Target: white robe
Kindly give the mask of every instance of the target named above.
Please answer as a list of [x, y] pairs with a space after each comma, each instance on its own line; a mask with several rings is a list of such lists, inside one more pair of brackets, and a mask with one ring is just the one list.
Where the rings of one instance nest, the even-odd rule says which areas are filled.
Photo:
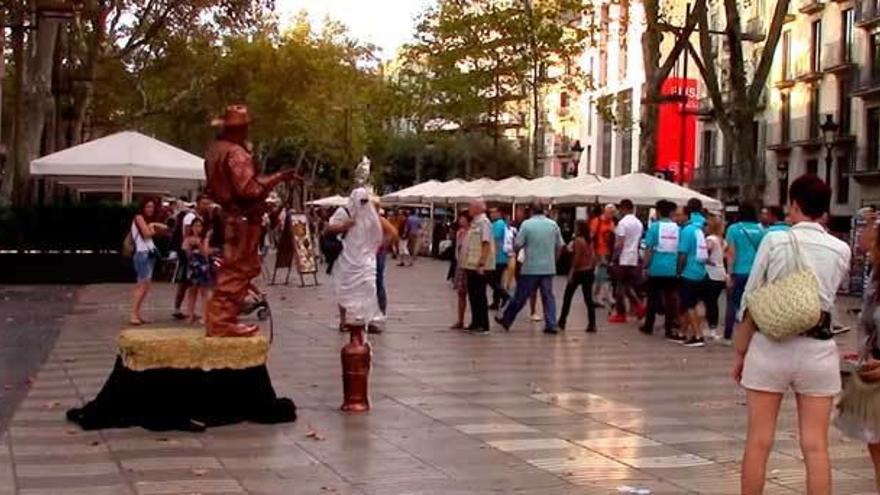
[[378, 214], [370, 201], [368, 192], [363, 187], [353, 190], [349, 199], [348, 210], [351, 218], [355, 223], [348, 231], [343, 240], [343, 250], [333, 267], [333, 275], [338, 304], [346, 310], [348, 323], [360, 323], [367, 324], [377, 319], [381, 313], [378, 305], [376, 279], [377, 252], [383, 239], [383, 233]]

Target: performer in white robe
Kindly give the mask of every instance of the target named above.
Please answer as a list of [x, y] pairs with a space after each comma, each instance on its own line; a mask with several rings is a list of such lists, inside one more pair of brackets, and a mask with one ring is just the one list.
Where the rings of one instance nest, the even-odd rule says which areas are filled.
[[378, 215], [370, 200], [369, 193], [362, 187], [352, 191], [347, 209], [351, 219], [354, 223], [348, 230], [343, 240], [343, 250], [333, 267], [332, 271], [338, 304], [345, 309], [347, 323], [358, 324], [368, 324], [374, 321], [381, 313], [379, 309], [376, 288], [376, 260], [377, 252], [383, 240], [381, 225]]

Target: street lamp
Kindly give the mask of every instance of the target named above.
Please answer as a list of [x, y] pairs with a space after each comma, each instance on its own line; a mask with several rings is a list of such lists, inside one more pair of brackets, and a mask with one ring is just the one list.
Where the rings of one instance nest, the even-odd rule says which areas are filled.
[[576, 176], [578, 175], [580, 161], [582, 154], [585, 149], [581, 144], [579, 140], [575, 140], [571, 147], [571, 151], [574, 155], [574, 167], [573, 175]]
[[825, 121], [821, 124], [820, 129], [822, 131], [823, 141], [826, 151], [825, 183], [830, 187], [831, 181], [831, 172], [833, 165], [833, 150], [835, 146], [835, 141], [840, 125], [833, 121], [833, 116], [830, 114], [826, 114]]
[[787, 161], [777, 161], [777, 173], [779, 192], [779, 204], [784, 206], [787, 202], [788, 184], [789, 165]]

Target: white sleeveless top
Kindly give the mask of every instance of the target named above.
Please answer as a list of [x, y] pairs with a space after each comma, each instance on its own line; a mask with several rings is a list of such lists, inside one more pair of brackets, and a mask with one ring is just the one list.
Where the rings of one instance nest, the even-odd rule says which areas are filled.
[[133, 221], [131, 227], [131, 235], [134, 242], [136, 252], [147, 252], [156, 249], [155, 245], [152, 239], [144, 239], [139, 230], [137, 226], [136, 221]]

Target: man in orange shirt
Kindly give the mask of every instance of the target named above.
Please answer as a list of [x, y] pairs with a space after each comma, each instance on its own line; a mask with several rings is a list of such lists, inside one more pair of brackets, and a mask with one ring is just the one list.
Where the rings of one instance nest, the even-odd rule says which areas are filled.
[[600, 214], [597, 207], [589, 223], [590, 232], [596, 259], [596, 283], [594, 287], [594, 300], [600, 305], [611, 305], [613, 301], [610, 281], [608, 273], [608, 267], [613, 249], [615, 237], [615, 223], [614, 218], [617, 208], [612, 204], [608, 204]]

